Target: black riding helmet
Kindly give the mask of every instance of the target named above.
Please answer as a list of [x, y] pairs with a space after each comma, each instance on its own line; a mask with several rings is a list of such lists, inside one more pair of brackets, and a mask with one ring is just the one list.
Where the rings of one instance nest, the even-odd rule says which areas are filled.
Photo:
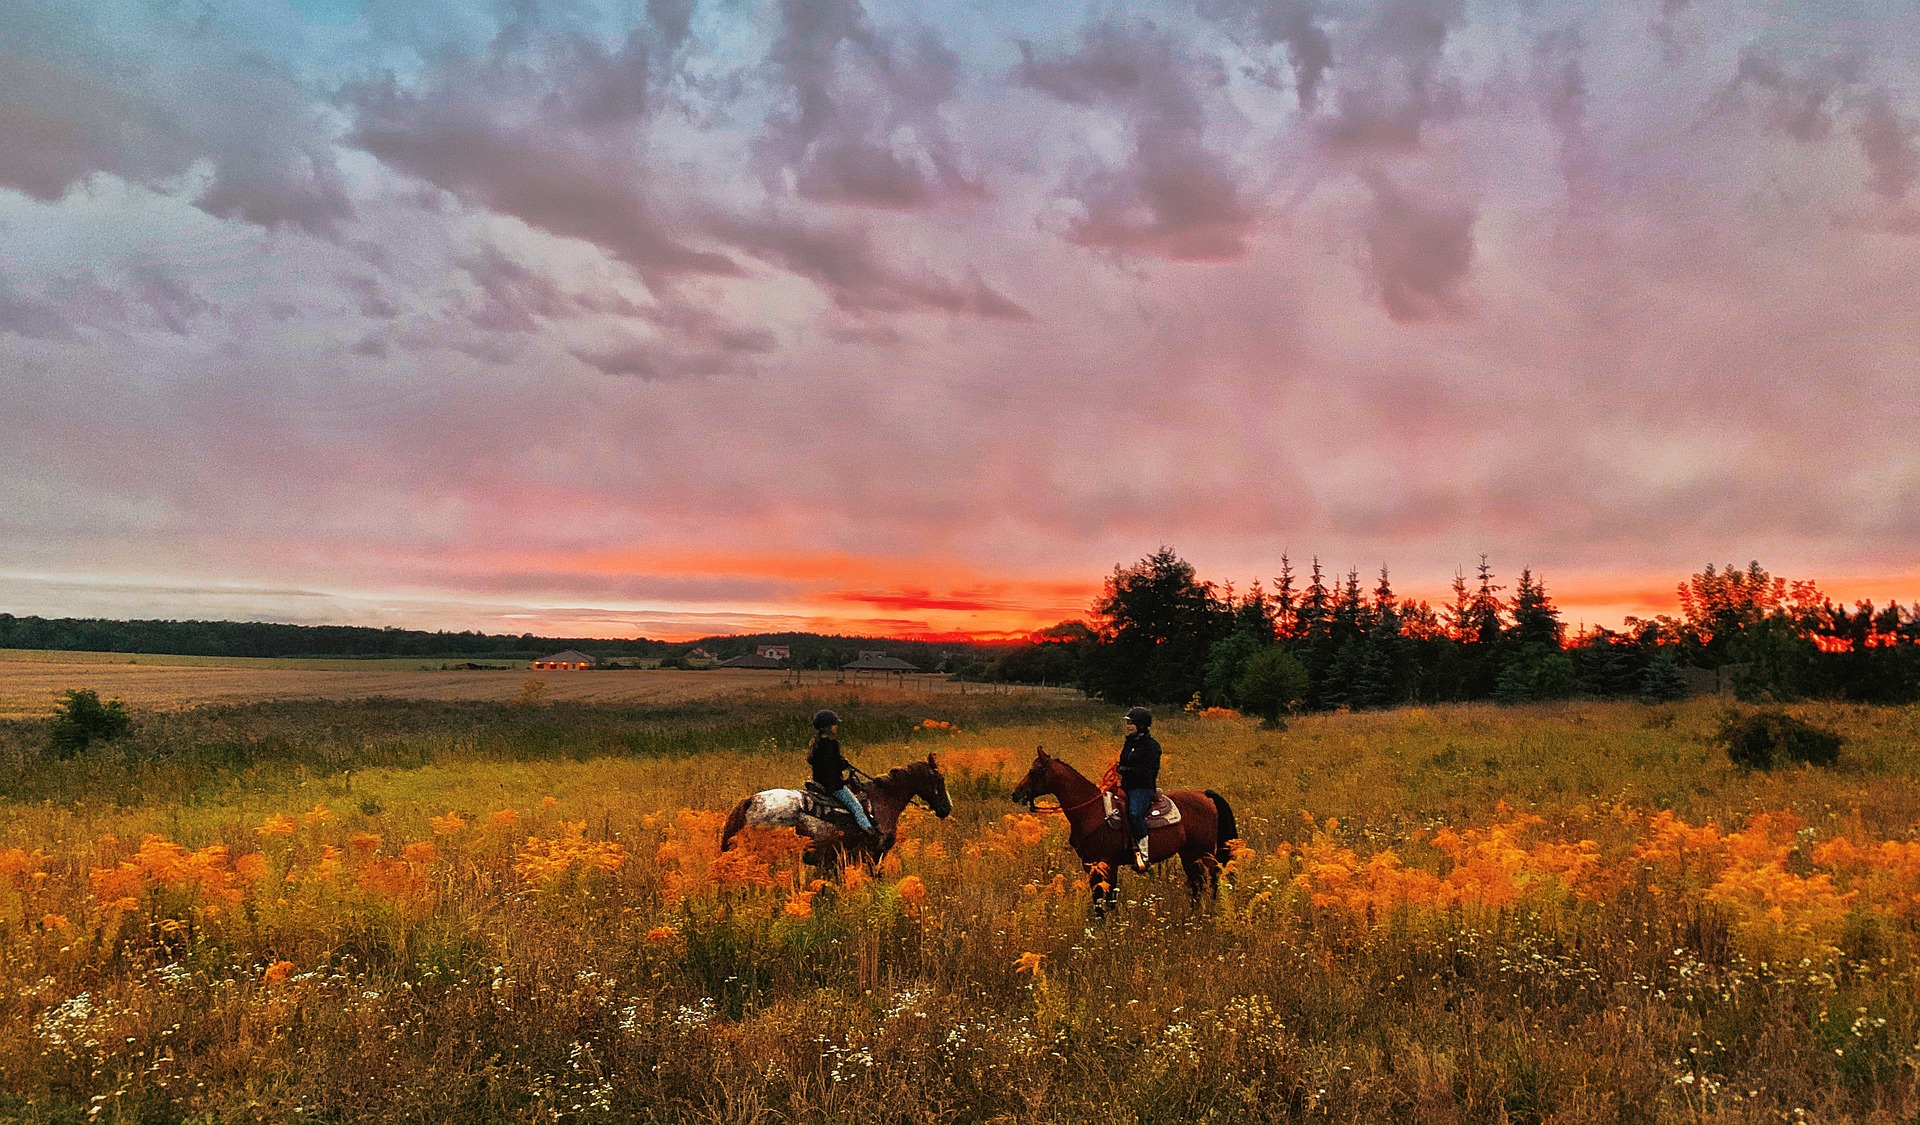
[[1124, 717], [1126, 721], [1135, 725], [1139, 730], [1144, 731], [1150, 727], [1152, 720], [1152, 713], [1146, 707], [1134, 707], [1128, 711]]
[[838, 725], [840, 720], [835, 712], [823, 709], [817, 712], [813, 718], [813, 724], [816, 730], [824, 731]]

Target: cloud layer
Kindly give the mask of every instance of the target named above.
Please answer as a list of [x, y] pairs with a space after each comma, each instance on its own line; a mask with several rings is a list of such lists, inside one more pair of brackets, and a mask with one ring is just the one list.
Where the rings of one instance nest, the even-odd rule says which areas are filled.
[[1076, 612], [1109, 567], [1170, 543], [1220, 577], [1270, 577], [1283, 550], [1369, 571], [1385, 560], [1406, 589], [1435, 592], [1482, 552], [1562, 581], [1595, 620], [1650, 608], [1644, 595], [1710, 560], [1745, 559], [1903, 599], [1920, 537], [1920, 461], [1906, 432], [1920, 399], [1920, 26], [1890, 0], [1841, 18], [1824, 5], [1293, 0], [887, 9], [846, 0], [481, 5], [364, 0], [323, 21], [289, 0], [194, 16], [141, 4], [0, 0], [0, 400], [20, 437], [0, 447], [0, 609], [352, 619], [455, 625], [584, 620], [673, 635], [777, 623], [893, 631], [1019, 630]]

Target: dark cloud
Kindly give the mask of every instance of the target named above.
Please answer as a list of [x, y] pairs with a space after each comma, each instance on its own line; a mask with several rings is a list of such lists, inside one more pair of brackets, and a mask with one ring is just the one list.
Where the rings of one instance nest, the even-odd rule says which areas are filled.
[[539, 121], [520, 126], [509, 119], [509, 108], [474, 96], [454, 83], [421, 95], [406, 91], [390, 81], [358, 86], [348, 96], [357, 116], [352, 142], [390, 166], [431, 183], [472, 204], [512, 216], [548, 233], [592, 242], [648, 277], [692, 274], [739, 275], [739, 267], [723, 253], [686, 244], [646, 191], [646, 170], [628, 155], [572, 145], [581, 137]]
[[1427, 123], [1457, 114], [1462, 104], [1456, 85], [1444, 71], [1444, 51], [1450, 31], [1465, 19], [1465, 0], [1382, 0], [1357, 40], [1354, 59], [1344, 67], [1333, 114], [1322, 123], [1322, 135], [1335, 149], [1395, 153], [1417, 150]]
[[1819, 61], [1800, 74], [1791, 73], [1777, 57], [1757, 50], [1743, 51], [1731, 89], [1737, 95], [1748, 89], [1761, 91], [1768, 128], [1802, 142], [1822, 141], [1830, 134], [1845, 91], [1859, 80], [1863, 61], [1852, 53], [1833, 55]]
[[1467, 309], [1460, 288], [1470, 271], [1474, 255], [1473, 230], [1475, 215], [1471, 207], [1427, 205], [1410, 198], [1386, 176], [1376, 175], [1369, 178], [1374, 203], [1366, 232], [1374, 281], [1383, 307], [1396, 322], [1418, 322], [1459, 315]]
[[1889, 201], [1902, 201], [1920, 173], [1920, 144], [1916, 144], [1916, 128], [1913, 122], [1899, 115], [1886, 91], [1875, 91], [1867, 98], [1861, 118], [1855, 127], [1855, 136], [1872, 170], [1871, 184], [1874, 191]]
[[197, 294], [187, 282], [165, 267], [144, 265], [134, 269], [129, 280], [129, 291], [158, 321], [166, 330], [176, 335], [185, 336], [191, 334], [193, 321], [201, 315], [215, 311], [215, 306]]
[[817, 283], [838, 307], [855, 313], [939, 311], [1008, 320], [1031, 320], [1031, 312], [974, 277], [961, 284], [927, 272], [904, 271], [882, 261], [864, 229], [815, 225], [786, 216], [769, 216], [756, 219], [718, 218], [710, 226], [740, 250]]
[[175, 191], [177, 179], [203, 159], [211, 165], [213, 175], [195, 203], [210, 214], [265, 226], [292, 226], [328, 236], [353, 212], [333, 159], [331, 143], [310, 101], [296, 84], [254, 55], [230, 52], [212, 34], [181, 45], [175, 24], [156, 22], [147, 38], [135, 43], [97, 43], [85, 15], [77, 11], [38, 21], [0, 1], [0, 24], [18, 32], [0, 59], [0, 182], [46, 202], [56, 200], [92, 175], [103, 172], [156, 190]]
[[795, 191], [811, 200], [900, 210], [922, 207], [944, 196], [978, 197], [984, 190], [963, 172], [957, 149], [939, 115], [940, 106], [955, 92], [961, 63], [933, 32], [924, 30], [898, 41], [875, 31], [857, 0], [782, 0], [782, 32], [766, 59], [770, 70], [791, 97], [791, 107], [770, 116], [754, 146], [771, 188], [784, 191], [783, 176], [790, 173]]
[[1746, 105], [1749, 93], [1759, 102], [1766, 129], [1807, 145], [1828, 140], [1847, 119], [1852, 117], [1851, 132], [1871, 170], [1870, 188], [1889, 202], [1900, 202], [1920, 173], [1920, 152], [1914, 124], [1899, 113], [1888, 90], [1868, 84], [1865, 57], [1857, 51], [1842, 51], [1822, 57], [1796, 73], [1775, 54], [1750, 49], [1743, 53], [1727, 93], [1727, 102]]
[[1015, 75], [1019, 81], [1071, 104], [1103, 107], [1119, 112], [1128, 123], [1134, 144], [1131, 159], [1122, 167], [1087, 175], [1075, 191], [1086, 214], [1071, 226], [1074, 240], [1084, 245], [1186, 261], [1221, 261], [1243, 257], [1252, 220], [1226, 161], [1206, 146], [1207, 116], [1201, 92], [1225, 81], [1216, 58], [1195, 54], [1171, 34], [1147, 22], [1102, 21], [1087, 28], [1079, 52], [1061, 57], [1041, 57], [1029, 43], [1021, 44], [1023, 59]]
[[44, 59], [6, 52], [0, 55], [0, 184], [17, 189], [42, 202], [53, 202], [95, 172], [105, 172], [139, 183], [152, 183], [182, 174], [191, 166], [196, 148], [170, 115], [152, 102], [70, 72]]
[[338, 279], [338, 284], [352, 297], [357, 312], [364, 317], [389, 320], [398, 318], [401, 311], [397, 303], [373, 277], [343, 276]]
[[577, 349], [573, 353], [577, 359], [607, 375], [652, 380], [669, 380], [739, 374], [749, 370], [740, 357], [716, 350], [695, 350], [658, 342], [639, 342], [602, 349]]
[[1316, 108], [1321, 80], [1334, 61], [1331, 39], [1313, 20], [1313, 5], [1307, 0], [1200, 0], [1199, 9], [1203, 16], [1232, 26], [1242, 34], [1255, 36], [1262, 45], [1285, 45], [1288, 63], [1294, 74], [1294, 85], [1299, 106], [1304, 110]]

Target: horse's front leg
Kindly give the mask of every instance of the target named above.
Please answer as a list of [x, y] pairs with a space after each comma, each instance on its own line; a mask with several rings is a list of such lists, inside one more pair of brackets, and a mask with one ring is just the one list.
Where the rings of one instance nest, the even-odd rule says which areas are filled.
[[1091, 910], [1094, 920], [1102, 920], [1109, 909], [1117, 909], [1117, 891], [1113, 882], [1113, 867], [1104, 861], [1086, 865], [1087, 875], [1091, 898]]

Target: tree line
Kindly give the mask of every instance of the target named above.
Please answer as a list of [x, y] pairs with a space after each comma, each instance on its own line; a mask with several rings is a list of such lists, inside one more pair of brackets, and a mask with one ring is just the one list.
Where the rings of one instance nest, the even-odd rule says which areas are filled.
[[1876, 702], [1920, 700], [1920, 606], [1837, 605], [1810, 582], [1786, 582], [1753, 563], [1746, 568], [1709, 566], [1679, 585], [1681, 615], [1626, 619], [1621, 630], [1594, 628], [1571, 638], [1542, 578], [1524, 568], [1510, 587], [1499, 581], [1484, 555], [1473, 577], [1456, 573], [1449, 601], [1439, 606], [1398, 596], [1385, 566], [1374, 581], [1326, 574], [1317, 557], [1303, 576], [1285, 556], [1271, 588], [1258, 580], [1245, 592], [1200, 579], [1191, 564], [1166, 547], [1132, 565], [1115, 567], [1087, 622], [1063, 622], [997, 658], [985, 678], [1075, 683], [1102, 700], [1230, 707], [1275, 718], [1284, 711], [1379, 708], [1410, 702], [1490, 700], [1515, 703], [1577, 696], [1676, 699], [1688, 693], [1688, 669], [1723, 670], [1741, 699], [1785, 701], [1821, 697]]
[[526, 661], [572, 647], [599, 656], [654, 657], [669, 651], [666, 642], [644, 639], [620, 640], [539, 637], [529, 633], [517, 635], [332, 625], [311, 626], [260, 622], [143, 620], [122, 621], [92, 618], [48, 618], [0, 613], [0, 648], [231, 657], [393, 657], [426, 658], [476, 657]]

